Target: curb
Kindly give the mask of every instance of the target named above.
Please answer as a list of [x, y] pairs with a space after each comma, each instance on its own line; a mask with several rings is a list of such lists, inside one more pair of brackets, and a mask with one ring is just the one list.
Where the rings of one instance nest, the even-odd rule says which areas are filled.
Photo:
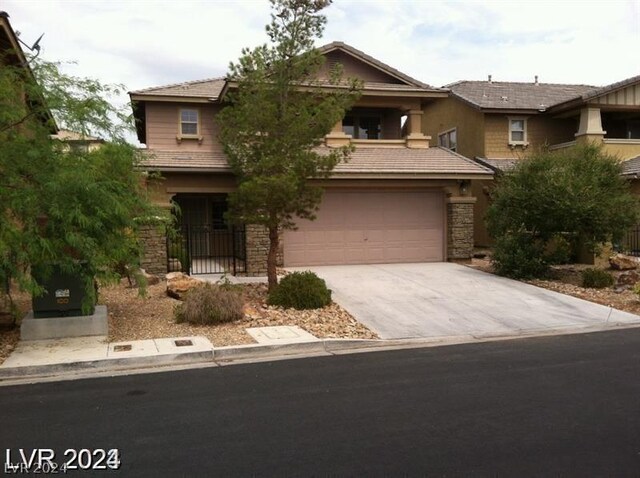
[[103, 372], [196, 364], [227, 365], [236, 362], [241, 363], [254, 360], [311, 356], [327, 356], [390, 350], [492, 342], [497, 341], [589, 333], [640, 327], [640, 324], [609, 324], [605, 326], [590, 326], [568, 329], [531, 330], [519, 335], [469, 335], [379, 340], [363, 339], [328, 339], [287, 344], [254, 344], [213, 348], [208, 350], [164, 354], [139, 357], [127, 357], [62, 363], [56, 364], [0, 368], [0, 386], [3, 381], [52, 377], [57, 376], [67, 377], [84, 372]]
[[213, 351], [199, 351], [138, 357], [117, 358], [88, 361], [69, 362], [65, 363], [42, 365], [0, 368], [0, 380], [20, 378], [42, 377], [60, 374], [91, 371], [117, 370], [133, 368], [193, 363], [209, 362], [213, 361]]

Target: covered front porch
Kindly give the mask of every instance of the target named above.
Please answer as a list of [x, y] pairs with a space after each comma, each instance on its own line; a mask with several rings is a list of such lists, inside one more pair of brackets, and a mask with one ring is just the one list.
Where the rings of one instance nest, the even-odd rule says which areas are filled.
[[550, 113], [556, 113], [557, 118], [576, 118], [577, 130], [572, 138], [566, 137], [566, 141], [549, 146], [551, 150], [558, 150], [570, 147], [582, 142], [590, 142], [603, 145], [604, 152], [617, 156], [622, 162], [640, 155], [640, 75], [624, 81], [588, 92], [577, 99], [551, 107]]

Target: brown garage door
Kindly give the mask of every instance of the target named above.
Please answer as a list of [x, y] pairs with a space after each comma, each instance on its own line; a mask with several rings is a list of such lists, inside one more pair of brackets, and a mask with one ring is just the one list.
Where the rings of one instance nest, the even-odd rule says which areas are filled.
[[284, 266], [298, 266], [438, 261], [442, 261], [444, 256], [444, 196], [441, 192], [418, 191], [411, 192], [335, 191], [330, 190], [325, 192], [316, 221], [298, 220], [298, 230], [284, 232]]

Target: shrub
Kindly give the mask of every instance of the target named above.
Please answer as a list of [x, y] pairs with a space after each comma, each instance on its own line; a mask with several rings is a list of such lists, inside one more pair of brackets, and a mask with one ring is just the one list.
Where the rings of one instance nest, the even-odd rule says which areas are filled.
[[[523, 277], [537, 275], [538, 266], [551, 263], [561, 263], [582, 252], [596, 252], [597, 246], [610, 241], [616, 241], [638, 221], [640, 201], [630, 190], [630, 183], [623, 177], [620, 161], [604, 152], [601, 147], [586, 145], [554, 151], [542, 150], [532, 152], [529, 156], [518, 161], [514, 168], [499, 175], [491, 195], [491, 204], [485, 217], [489, 233], [495, 240], [515, 247], [503, 262], [506, 266], [507, 275]], [[518, 258], [525, 249], [537, 256], [525, 261], [523, 266], [507, 259]], [[520, 243], [520, 236], [526, 233], [535, 244], [529, 246]]]
[[492, 257], [492, 263], [497, 274], [518, 279], [522, 279], [545, 276], [548, 272], [548, 266], [540, 246], [535, 243], [528, 234], [520, 233], [522, 234], [508, 234], [500, 237], [496, 240]]
[[194, 324], [212, 324], [228, 322], [241, 319], [244, 315], [243, 310], [243, 300], [240, 293], [233, 290], [222, 288], [214, 284], [205, 284], [190, 290], [186, 296], [184, 302], [176, 306], [174, 310], [174, 316], [177, 323], [188, 322]]
[[614, 283], [614, 277], [609, 273], [603, 270], [594, 268], [587, 268], [582, 273], [582, 286], [586, 288], [604, 288], [612, 286]]
[[331, 302], [331, 292], [327, 287], [325, 281], [309, 270], [304, 272], [295, 272], [284, 277], [273, 291], [269, 294], [267, 302], [270, 305], [278, 305], [286, 308], [305, 309], [314, 309], [323, 307], [327, 305]]

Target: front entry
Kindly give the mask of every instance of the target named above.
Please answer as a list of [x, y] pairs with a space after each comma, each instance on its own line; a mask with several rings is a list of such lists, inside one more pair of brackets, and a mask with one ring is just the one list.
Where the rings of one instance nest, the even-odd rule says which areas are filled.
[[244, 228], [233, 227], [227, 223], [224, 216], [227, 210], [227, 194], [177, 194], [174, 199], [178, 207], [176, 215], [177, 229], [178, 233], [176, 237], [169, 236], [168, 243], [168, 253], [169, 269], [176, 269], [179, 264], [181, 270], [190, 274], [216, 274], [245, 272], [245, 264], [246, 252]]

